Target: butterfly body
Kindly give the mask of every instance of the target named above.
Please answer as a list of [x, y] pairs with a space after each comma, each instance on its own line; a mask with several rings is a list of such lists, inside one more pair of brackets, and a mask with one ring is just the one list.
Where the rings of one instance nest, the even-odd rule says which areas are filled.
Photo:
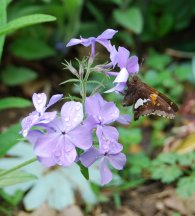
[[151, 115], [156, 115], [161, 116], [172, 119], [175, 117], [175, 113], [179, 110], [176, 104], [166, 96], [153, 88], [149, 86], [140, 80], [137, 76], [133, 76], [131, 80], [128, 82], [127, 86], [128, 88], [125, 94], [123, 102], [123, 106], [129, 106], [133, 105], [134, 119], [134, 120], [138, 120], [140, 116]]

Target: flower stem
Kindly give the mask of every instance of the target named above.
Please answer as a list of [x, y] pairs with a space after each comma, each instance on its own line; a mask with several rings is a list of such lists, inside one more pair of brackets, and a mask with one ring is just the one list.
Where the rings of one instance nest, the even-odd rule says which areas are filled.
[[0, 173], [0, 177], [6, 175], [19, 169], [32, 163], [36, 161], [37, 159], [38, 158], [33, 158], [20, 164], [8, 170], [6, 170]]

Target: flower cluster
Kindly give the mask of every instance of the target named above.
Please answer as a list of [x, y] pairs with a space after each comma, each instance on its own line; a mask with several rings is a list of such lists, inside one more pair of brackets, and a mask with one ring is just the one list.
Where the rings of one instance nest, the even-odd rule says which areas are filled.
[[[35, 110], [22, 120], [21, 124], [22, 126], [21, 134], [29, 140], [34, 146], [34, 150], [38, 160], [44, 165], [48, 167], [56, 165], [67, 167], [79, 161], [87, 168], [91, 166], [94, 162], [99, 161], [100, 168], [101, 184], [108, 184], [112, 179], [112, 173], [110, 170], [110, 165], [114, 168], [119, 170], [123, 169], [126, 161], [126, 157], [122, 152], [123, 146], [118, 142], [119, 134], [116, 128], [110, 124], [117, 122], [124, 124], [129, 124], [131, 118], [127, 115], [120, 115], [120, 111], [113, 102], [106, 101], [99, 93], [86, 97], [85, 87], [87, 80], [82, 74], [81, 78], [79, 81], [82, 85], [82, 103], [72, 100], [65, 103], [62, 107], [60, 113], [53, 111], [49, 112], [47, 109], [52, 105], [61, 100], [63, 95], [53, 95], [46, 106], [47, 96], [43, 93], [34, 93], [32, 99]], [[95, 46], [96, 42], [100, 43], [107, 49], [110, 54], [110, 63], [103, 66], [113, 68], [118, 67], [121, 72], [106, 72], [107, 75], [116, 77], [113, 83], [117, 83], [115, 87], [106, 92], [123, 92], [126, 86], [126, 83], [130, 75], [137, 73], [139, 69], [138, 60], [136, 56], [131, 56], [128, 50], [123, 47], [119, 47], [118, 50], [111, 44], [110, 40], [117, 31], [109, 29], [96, 38], [94, 37], [89, 38], [71, 39], [67, 46], [81, 44], [85, 46], [91, 46], [90, 65], [91, 65], [95, 56]], [[79, 79], [79, 73], [74, 69], [71, 64], [67, 64], [77, 77]], [[94, 141], [95, 135], [98, 142]], [[88, 79], [89, 74], [86, 71]]]

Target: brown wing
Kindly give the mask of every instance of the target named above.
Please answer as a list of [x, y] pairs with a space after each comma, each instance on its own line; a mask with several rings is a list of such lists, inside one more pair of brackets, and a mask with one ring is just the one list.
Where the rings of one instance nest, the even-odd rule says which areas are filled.
[[179, 111], [177, 105], [166, 96], [153, 88], [142, 82], [138, 91], [137, 94], [136, 100], [133, 106], [134, 116], [134, 120], [140, 119], [139, 118], [140, 116], [149, 115], [156, 115], [161, 116], [172, 119], [175, 117], [175, 112]]
[[176, 112], [178, 111], [178, 106], [170, 99], [165, 95], [161, 93], [155, 89], [151, 87], [144, 83], [143, 82], [144, 88], [148, 89], [152, 92], [156, 94], [168, 103], [169, 107], [170, 105], [172, 109]]
[[135, 106], [136, 102], [133, 107], [134, 115], [134, 120], [138, 120], [140, 116], [156, 115], [171, 119], [173, 119], [175, 116], [175, 112], [167, 102], [159, 96], [157, 96], [156, 103], [157, 104], [153, 104], [152, 100], [148, 101], [136, 108]]

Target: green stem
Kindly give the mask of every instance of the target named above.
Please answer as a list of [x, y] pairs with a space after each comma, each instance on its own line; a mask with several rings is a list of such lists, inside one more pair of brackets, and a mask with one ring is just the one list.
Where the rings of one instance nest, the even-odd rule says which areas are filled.
[[38, 159], [37, 158], [33, 158], [20, 164], [8, 170], [6, 170], [0, 173], [0, 176], [3, 176], [15, 171], [21, 168], [34, 162]]
[[88, 65], [86, 71], [86, 75], [85, 76], [81, 81], [82, 100], [83, 107], [84, 107], [86, 96], [87, 96], [86, 93], [87, 80], [88, 80], [90, 73], [90, 69], [91, 65], [88, 60]]

